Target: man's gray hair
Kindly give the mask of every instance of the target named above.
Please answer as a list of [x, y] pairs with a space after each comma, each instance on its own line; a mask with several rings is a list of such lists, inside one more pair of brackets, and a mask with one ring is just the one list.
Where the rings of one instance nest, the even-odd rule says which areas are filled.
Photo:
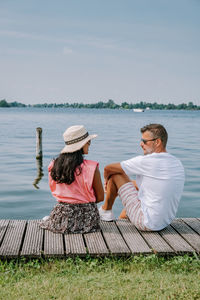
[[168, 138], [168, 134], [165, 128], [160, 124], [150, 124], [148, 125], [147, 125], [141, 128], [141, 133], [143, 133], [147, 131], [150, 131], [152, 134], [154, 139], [155, 138], [160, 138], [165, 149], [166, 147], [166, 146]]

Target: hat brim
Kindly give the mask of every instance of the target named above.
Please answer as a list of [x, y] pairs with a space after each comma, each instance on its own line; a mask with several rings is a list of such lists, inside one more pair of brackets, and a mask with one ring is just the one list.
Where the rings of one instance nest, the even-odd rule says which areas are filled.
[[67, 145], [64, 147], [60, 153], [62, 154], [63, 153], [72, 153], [79, 150], [89, 141], [97, 137], [97, 134], [92, 134], [94, 135], [89, 135], [88, 137], [81, 141], [73, 144]]

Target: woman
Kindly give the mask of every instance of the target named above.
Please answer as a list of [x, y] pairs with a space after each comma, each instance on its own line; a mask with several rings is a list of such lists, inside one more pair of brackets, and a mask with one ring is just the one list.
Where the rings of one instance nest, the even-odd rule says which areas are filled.
[[96, 203], [100, 202], [104, 200], [104, 193], [99, 168], [98, 162], [84, 159], [83, 155], [88, 153], [90, 144], [92, 139], [97, 137], [97, 135], [89, 135], [83, 125], [76, 125], [68, 128], [63, 135], [65, 143], [65, 146], [58, 157], [50, 163], [48, 168], [49, 174], [49, 184], [53, 196], [57, 199], [58, 203], [51, 212], [50, 216], [44, 218], [40, 225], [43, 228], [58, 233], [83, 233], [92, 232], [100, 230], [99, 222], [100, 220], [98, 209]]

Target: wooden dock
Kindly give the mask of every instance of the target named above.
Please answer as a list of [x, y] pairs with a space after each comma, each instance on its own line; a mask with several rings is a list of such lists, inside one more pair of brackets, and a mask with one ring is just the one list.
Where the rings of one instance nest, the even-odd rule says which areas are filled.
[[62, 257], [85, 256], [89, 254], [91, 256], [126, 256], [155, 253], [161, 255], [181, 255], [195, 253], [200, 254], [200, 218], [184, 218], [180, 219], [175, 219], [172, 224], [163, 230], [156, 232], [144, 232], [137, 230], [135, 226], [131, 224], [128, 220], [117, 220], [114, 222], [101, 222], [101, 232], [82, 234], [56, 234], [40, 228], [38, 224], [40, 220], [0, 220], [0, 258], [10, 258], [25, 257], [29, 258], [50, 257]]

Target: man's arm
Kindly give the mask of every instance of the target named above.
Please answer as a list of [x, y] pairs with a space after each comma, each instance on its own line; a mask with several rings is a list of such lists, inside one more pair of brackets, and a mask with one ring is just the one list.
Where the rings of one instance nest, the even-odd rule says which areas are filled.
[[107, 186], [108, 180], [112, 175], [117, 174], [125, 174], [122, 168], [120, 163], [114, 163], [107, 165], [104, 169], [104, 191], [107, 192]]
[[109, 178], [111, 176], [115, 174], [125, 174], [125, 173], [122, 168], [120, 163], [114, 163], [107, 165], [104, 169], [104, 178], [106, 182]]

